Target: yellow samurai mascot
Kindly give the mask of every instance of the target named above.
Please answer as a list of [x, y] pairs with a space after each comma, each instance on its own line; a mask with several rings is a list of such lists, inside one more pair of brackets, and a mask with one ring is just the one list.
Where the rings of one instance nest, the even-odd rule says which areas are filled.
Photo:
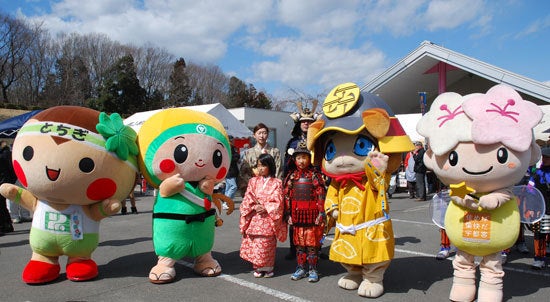
[[[158, 258], [157, 265], [152, 268], [149, 275], [149, 280], [156, 284], [173, 282], [176, 275], [174, 267], [176, 261], [184, 257], [195, 257], [194, 271], [201, 276], [218, 276], [221, 272], [221, 268], [210, 252], [214, 242], [214, 234], [217, 216], [213, 205], [220, 209], [220, 200], [212, 197], [214, 186], [225, 179], [230, 163], [231, 157], [229, 140], [222, 123], [210, 114], [182, 108], [172, 108], [158, 112], [143, 123], [138, 134], [139, 162], [142, 173], [151, 185], [159, 189], [153, 209], [153, 245]], [[233, 205], [232, 200], [225, 200], [230, 204], [229, 215]]]
[[400, 165], [402, 153], [414, 149], [413, 145], [389, 107], [383, 100], [374, 95], [360, 91], [359, 87], [352, 83], [345, 83], [334, 88], [328, 95], [323, 104], [323, 116], [309, 127], [307, 139], [309, 149], [313, 151], [313, 160], [331, 180], [325, 200], [325, 209], [329, 222], [336, 225], [335, 236], [330, 251], [330, 259], [343, 265], [348, 273], [338, 280], [338, 285], [345, 289], [357, 289], [360, 296], [372, 298], [378, 297], [384, 293], [383, 281], [384, 273], [394, 255], [394, 239], [387, 198], [387, 191], [391, 174]]
[[19, 131], [13, 145], [13, 165], [17, 176], [24, 189], [11, 184], [3, 184], [0, 188], [1, 194], [34, 212], [29, 242], [33, 252], [31, 259], [23, 271], [22, 280], [29, 284], [41, 284], [57, 280], [60, 271], [59, 256], [67, 255], [66, 277], [72, 281], [85, 281], [95, 278], [98, 274], [97, 264], [90, 258], [99, 243], [99, 220], [119, 212], [122, 201], [133, 190], [137, 166], [137, 157], [136, 132], [129, 127], [123, 125], [122, 118], [117, 114], [108, 115], [88, 108], [72, 106], [57, 106], [40, 112], [27, 121]]

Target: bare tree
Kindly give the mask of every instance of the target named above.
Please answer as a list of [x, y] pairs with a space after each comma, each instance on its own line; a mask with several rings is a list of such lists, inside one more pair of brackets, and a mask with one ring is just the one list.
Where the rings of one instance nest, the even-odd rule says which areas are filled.
[[0, 76], [1, 102], [9, 102], [9, 88], [21, 78], [25, 71], [24, 64], [25, 66], [28, 53], [38, 36], [38, 30], [40, 26], [33, 28], [24, 21], [19, 19], [12, 18], [11, 16], [0, 13]]
[[173, 55], [163, 48], [155, 47], [151, 44], [146, 45], [138, 48], [134, 48], [133, 55], [135, 61], [137, 77], [138, 77], [141, 86], [145, 89], [147, 98], [152, 97], [155, 92], [159, 92], [163, 94], [167, 93], [169, 85], [168, 79], [171, 73], [174, 59]]
[[221, 70], [219, 66], [213, 65], [202, 66], [197, 64], [189, 63], [187, 66], [187, 71], [191, 86], [193, 90], [191, 103], [194, 105], [203, 104], [222, 103], [226, 103], [229, 81], [229, 77]]

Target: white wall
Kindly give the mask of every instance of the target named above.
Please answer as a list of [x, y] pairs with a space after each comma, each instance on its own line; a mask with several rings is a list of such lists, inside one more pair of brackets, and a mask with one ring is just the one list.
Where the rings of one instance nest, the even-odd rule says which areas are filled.
[[252, 131], [255, 126], [259, 123], [263, 123], [270, 128], [270, 137], [275, 134], [273, 138], [275, 142], [274, 146], [280, 150], [282, 156], [284, 155], [286, 143], [291, 137], [291, 132], [294, 126], [294, 122], [290, 117], [291, 112], [285, 112], [253, 108], [246, 108], [240, 108], [228, 109], [235, 117], [241, 121]]

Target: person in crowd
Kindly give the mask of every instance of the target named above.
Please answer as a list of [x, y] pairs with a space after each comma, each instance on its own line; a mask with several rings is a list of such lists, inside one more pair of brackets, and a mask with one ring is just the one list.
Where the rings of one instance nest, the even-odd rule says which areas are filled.
[[258, 157], [257, 166], [258, 175], [250, 179], [240, 207], [240, 221], [239, 226], [242, 239], [240, 250], [240, 256], [242, 259], [252, 263], [254, 277], [259, 278], [263, 277], [268, 278], [273, 277], [275, 261], [277, 240], [282, 242], [286, 240], [287, 234], [287, 226], [283, 219], [284, 209], [284, 204], [282, 190], [282, 181], [275, 176], [276, 165], [273, 157], [269, 154], [262, 154]]
[[[239, 170], [238, 163], [240, 159], [240, 155], [237, 149], [234, 144], [234, 136], [229, 135], [230, 144], [231, 148], [231, 161], [229, 169], [225, 179], [225, 186], [224, 195], [232, 199], [233, 199], [237, 190], [237, 178], [239, 174]], [[228, 210], [228, 205], [223, 201], [223, 209]]]
[[419, 201], [427, 201], [426, 186], [425, 179], [427, 170], [424, 164], [423, 159], [425, 151], [422, 142], [418, 141], [414, 143], [415, 149], [413, 155], [414, 160], [415, 164], [414, 167], [414, 171], [416, 174], [416, 185], [417, 189], [416, 200]]
[[279, 149], [271, 146], [267, 141], [269, 133], [269, 129], [264, 123], [258, 123], [253, 130], [253, 134], [257, 144], [245, 151], [239, 175], [238, 183], [242, 196], [244, 196], [249, 180], [253, 177], [257, 175], [255, 169], [258, 158], [262, 154], [270, 154], [274, 160], [276, 169], [273, 172], [276, 178], [281, 178], [282, 171], [281, 168], [281, 155]]
[[[128, 199], [130, 200], [131, 208], [131, 212], [134, 214], [138, 214], [136, 203], [135, 195], [134, 193], [135, 189], [131, 189], [133, 190], [129, 193], [127, 200]], [[122, 202], [121, 207], [121, 213], [122, 215], [126, 215], [127, 213], [126, 200], [125, 198]], [[139, 173], [136, 173], [135, 184], [134, 182], [134, 187], [141, 182], [141, 178]]]
[[542, 194], [544, 198], [546, 210], [545, 214], [541, 220], [533, 225], [532, 228], [534, 235], [534, 259], [531, 268], [538, 270], [545, 268], [547, 257], [546, 249], [548, 242], [548, 235], [550, 232], [550, 147], [545, 147], [541, 149], [542, 155], [542, 161], [540, 167], [536, 169], [531, 178], [530, 182], [534, 183], [534, 185]]
[[308, 276], [308, 282], [317, 282], [319, 278], [317, 270], [317, 263], [325, 226], [326, 216], [324, 210], [324, 201], [326, 192], [322, 175], [311, 164], [311, 155], [309, 150], [307, 149], [305, 141], [301, 141], [297, 146], [292, 155], [293, 163], [289, 163], [289, 172], [283, 184], [284, 188], [285, 208], [285, 215], [289, 224], [293, 230], [290, 240], [296, 246], [297, 264], [297, 268], [295, 272], [291, 277], [292, 280], [298, 280]]
[[416, 190], [417, 192], [416, 183], [416, 174], [414, 170], [415, 164], [413, 153], [414, 154], [411, 150], [411, 152], [408, 152], [405, 158], [404, 164], [405, 168], [405, 177], [407, 182], [407, 186], [409, 197], [409, 198], [414, 199], [416, 198]]
[[[0, 141], [0, 184], [7, 183], [14, 184], [17, 179], [12, 165], [12, 161], [11, 150], [6, 141]], [[7, 207], [6, 198], [0, 194], [0, 235], [7, 233], [13, 232], [14, 230], [10, 213]]]
[[317, 115], [314, 111], [317, 106], [317, 100], [314, 100], [312, 105], [312, 110], [306, 107], [304, 109], [301, 102], [297, 102], [298, 111], [291, 114], [290, 116], [295, 123], [291, 133], [291, 137], [287, 143], [285, 148], [283, 178], [285, 178], [289, 171], [289, 166], [294, 160], [292, 157], [294, 151], [297, 147], [299, 142], [306, 140], [307, 136], [307, 132], [310, 124], [316, 120]]

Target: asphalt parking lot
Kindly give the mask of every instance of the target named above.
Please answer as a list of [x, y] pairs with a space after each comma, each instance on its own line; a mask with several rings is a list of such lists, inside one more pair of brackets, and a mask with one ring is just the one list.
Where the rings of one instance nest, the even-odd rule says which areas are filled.
[[[217, 230], [213, 256], [222, 264], [223, 272], [219, 277], [207, 278], [196, 276], [191, 269], [193, 259], [181, 259], [176, 266], [177, 280], [171, 284], [155, 285], [149, 282], [147, 276], [150, 269], [156, 262], [151, 239], [151, 212], [154, 196], [137, 196], [137, 204], [140, 214], [116, 215], [102, 221], [99, 246], [92, 256], [99, 266], [99, 277], [92, 281], [76, 283], [66, 280], [64, 272], [65, 258], [61, 258], [61, 277], [53, 283], [36, 286], [27, 285], [20, 280], [21, 273], [31, 255], [28, 239], [30, 222], [15, 224], [15, 232], [0, 237], [1, 301], [258, 301], [364, 301], [355, 292], [341, 289], [337, 286], [337, 280], [346, 272], [340, 265], [327, 260], [321, 260], [319, 264], [320, 282], [310, 284], [304, 279], [297, 281], [290, 280], [290, 275], [295, 271], [296, 262], [283, 259], [288, 250], [288, 242], [279, 243], [274, 278], [256, 278], [252, 276], [250, 264], [240, 259], [239, 254], [240, 239], [238, 228], [238, 210], [229, 216], [223, 215], [224, 225]], [[390, 203], [396, 241], [395, 257], [385, 275], [385, 294], [375, 300], [382, 301], [447, 301], [452, 279], [452, 265], [449, 259], [441, 261], [434, 259], [439, 247], [439, 231], [429, 217], [428, 202], [409, 200], [406, 193], [395, 193]], [[525, 255], [513, 250], [505, 267], [504, 296], [506, 301], [546, 301], [550, 295], [550, 269], [536, 271], [531, 269], [532, 255]], [[527, 246], [532, 250], [532, 233], [526, 232]], [[330, 241], [328, 237], [323, 250], [327, 252]]]

